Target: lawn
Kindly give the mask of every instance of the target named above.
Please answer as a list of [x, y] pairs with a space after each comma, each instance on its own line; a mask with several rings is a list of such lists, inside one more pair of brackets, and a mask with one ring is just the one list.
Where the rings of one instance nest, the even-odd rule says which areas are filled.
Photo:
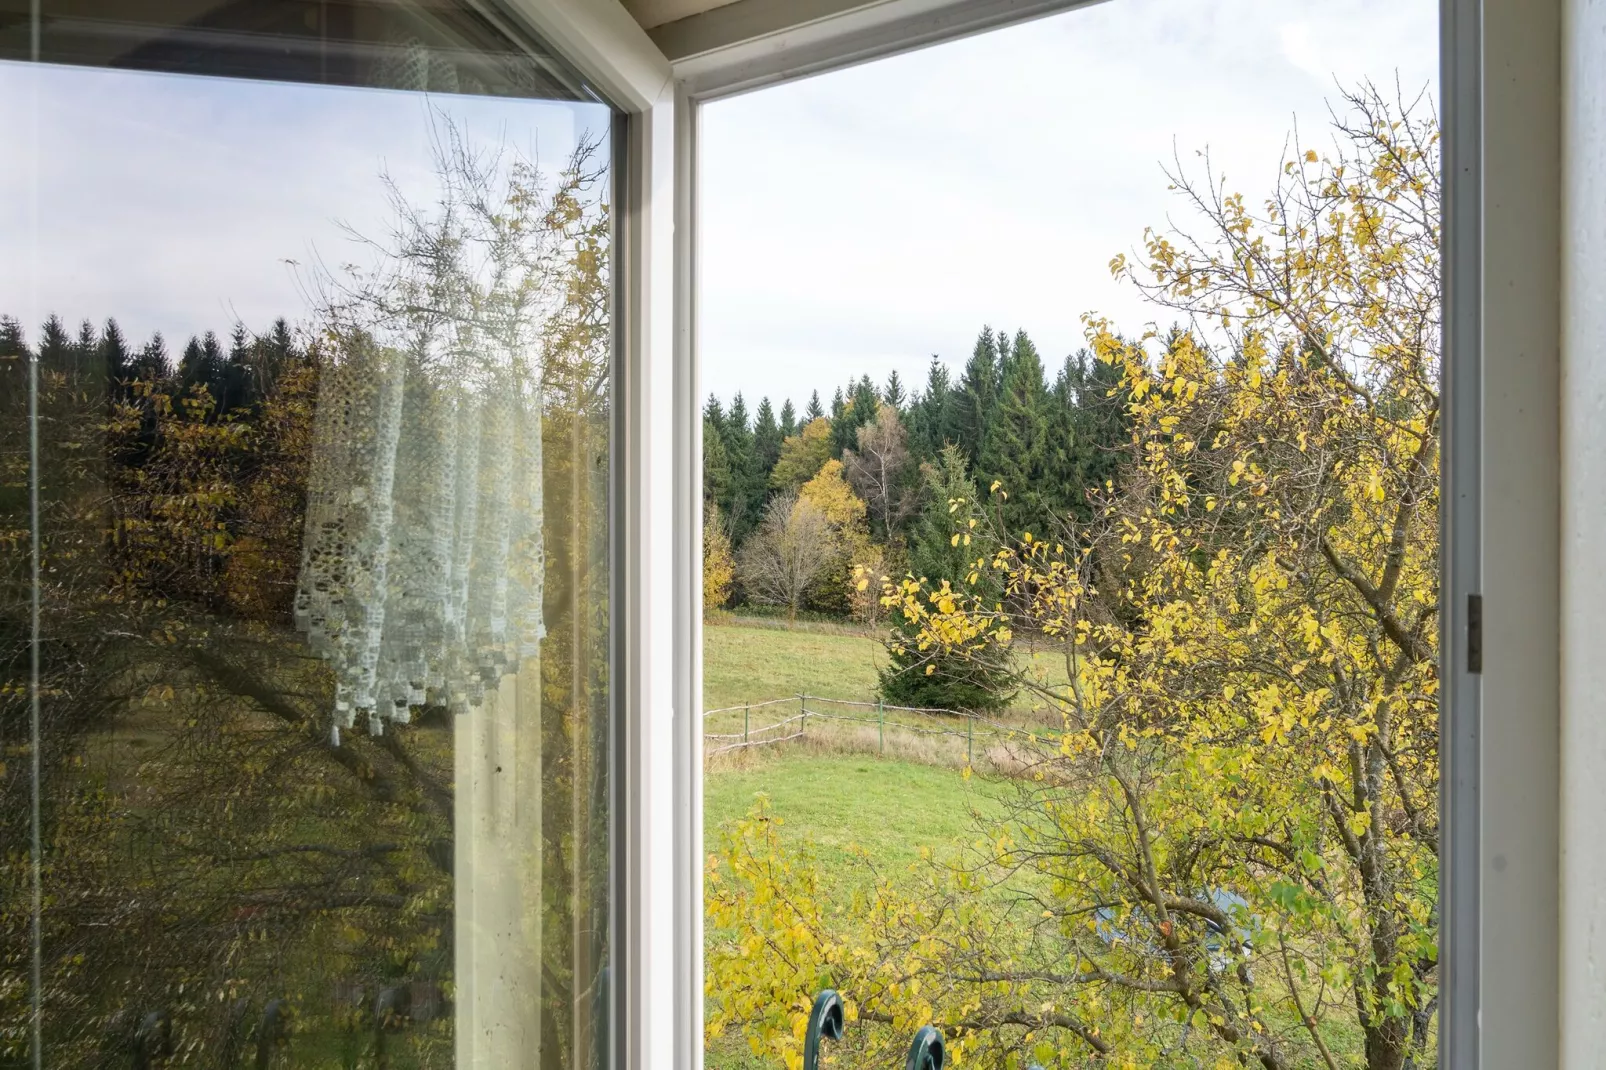
[[868, 636], [776, 627], [771, 624], [734, 622], [706, 624], [704, 634], [704, 709], [715, 709], [803, 693], [854, 699], [873, 698], [877, 684], [877, 666], [886, 660], [880, 642]]
[[[729, 619], [704, 624], [704, 709], [717, 709], [804, 693], [823, 697], [873, 701], [877, 693], [877, 668], [887, 663], [881, 640], [875, 636], [812, 629], [804, 625], [789, 629], [776, 622]], [[1018, 645], [1018, 655], [1030, 658], [1037, 676], [1051, 683], [1062, 683], [1067, 677], [1059, 653]]]
[[761, 793], [768, 794], [773, 815], [781, 820], [781, 835], [790, 844], [812, 839], [822, 874], [846, 892], [868, 888], [869, 876], [853, 859], [853, 847], [864, 848], [886, 876], [905, 872], [918, 861], [921, 846], [942, 847], [969, 837], [973, 827], [972, 811], [996, 812], [999, 786], [978, 777], [966, 779], [956, 770], [871, 757], [797, 756], [776, 757], [754, 768], [722, 771], [704, 781], [705, 853], [719, 851], [721, 823], [745, 816]]

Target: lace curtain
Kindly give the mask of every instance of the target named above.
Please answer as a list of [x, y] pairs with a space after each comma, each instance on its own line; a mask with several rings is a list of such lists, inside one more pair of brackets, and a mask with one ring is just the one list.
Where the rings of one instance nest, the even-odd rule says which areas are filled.
[[295, 623], [335, 671], [336, 691], [331, 731], [334, 742], [363, 715], [370, 734], [381, 734], [386, 722], [408, 723], [412, 706], [432, 703], [460, 714], [477, 705], [522, 658], [534, 655], [544, 634], [541, 611], [543, 588], [541, 396], [539, 374], [522, 361], [478, 359], [472, 350], [445, 361], [383, 347], [356, 333], [321, 378], [302, 565], [295, 604]]

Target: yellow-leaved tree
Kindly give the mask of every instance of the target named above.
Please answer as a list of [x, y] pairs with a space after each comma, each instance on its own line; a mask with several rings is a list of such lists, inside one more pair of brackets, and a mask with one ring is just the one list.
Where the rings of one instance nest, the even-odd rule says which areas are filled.
[[809, 860], [788, 855], [763, 810], [731, 829], [710, 869], [710, 920], [727, 934], [709, 953], [710, 1031], [742, 1026], [756, 1048], [792, 1062], [810, 987], [829, 982], [847, 995], [859, 1023], [850, 1042], [888, 1055], [923, 1020], [943, 1026], [957, 1059], [989, 1066], [1355, 1066], [1391, 1070], [1432, 1065], [1437, 982], [1439, 177], [1436, 123], [1421, 104], [1392, 103], [1368, 86], [1348, 95], [1327, 155], [1297, 147], [1270, 198], [1255, 209], [1212, 176], [1171, 175], [1195, 229], [1147, 234], [1142, 259], [1111, 266], [1182, 326], [1123, 339], [1106, 320], [1087, 318], [1091, 346], [1120, 371], [1134, 427], [1130, 458], [1091, 524], [1046, 540], [1013, 533], [957, 587], [938, 591], [911, 577], [884, 592], [934, 657], [991, 655], [1028, 631], [1060, 644], [1071, 683], [1057, 687], [1025, 673], [1017, 681], [1059, 720], [968, 849], [850, 902], [818, 903]]
[[735, 562], [728, 527], [717, 505], [711, 504], [705, 508], [703, 531], [703, 561], [702, 565], [703, 611], [707, 615], [723, 608], [729, 600], [731, 588], [735, 575]]

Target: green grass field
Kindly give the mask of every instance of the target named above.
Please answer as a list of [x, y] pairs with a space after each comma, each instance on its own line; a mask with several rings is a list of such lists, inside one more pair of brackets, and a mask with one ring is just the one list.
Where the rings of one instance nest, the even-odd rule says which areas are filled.
[[902, 873], [918, 862], [921, 846], [938, 848], [966, 840], [974, 827], [973, 811], [985, 815], [996, 810], [997, 786], [980, 778], [966, 779], [955, 770], [874, 758], [807, 755], [775, 758], [753, 768], [720, 772], [704, 781], [705, 852], [718, 852], [720, 825], [748, 814], [760, 794], [768, 794], [773, 814], [782, 820], [781, 835], [789, 845], [812, 839], [821, 871], [845, 892], [869, 888], [869, 876], [853, 857], [853, 848], [863, 848], [887, 877]]
[[[717, 709], [803, 693], [833, 698], [873, 701], [877, 692], [877, 669], [887, 663], [880, 636], [806, 627], [788, 628], [773, 622], [732, 617], [704, 625], [704, 709]], [[1063, 683], [1067, 677], [1059, 652], [1022, 648], [1019, 655], [1030, 658], [1035, 673], [1049, 683]]]
[[873, 697], [877, 684], [877, 668], [885, 659], [880, 642], [867, 636], [781, 628], [758, 622], [735, 621], [705, 624], [704, 659], [704, 709], [715, 709], [803, 693], [846, 698]]

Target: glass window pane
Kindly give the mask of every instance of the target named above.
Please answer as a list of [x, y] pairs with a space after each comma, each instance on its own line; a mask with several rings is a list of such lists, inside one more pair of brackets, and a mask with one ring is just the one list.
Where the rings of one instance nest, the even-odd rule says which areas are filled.
[[0, 133], [11, 151], [0, 175], [0, 897], [0, 1066], [583, 1067], [607, 1066], [610, 848], [609, 501], [613, 111], [519, 28], [459, 2], [48, 4], [37, 24], [0, 4]]

